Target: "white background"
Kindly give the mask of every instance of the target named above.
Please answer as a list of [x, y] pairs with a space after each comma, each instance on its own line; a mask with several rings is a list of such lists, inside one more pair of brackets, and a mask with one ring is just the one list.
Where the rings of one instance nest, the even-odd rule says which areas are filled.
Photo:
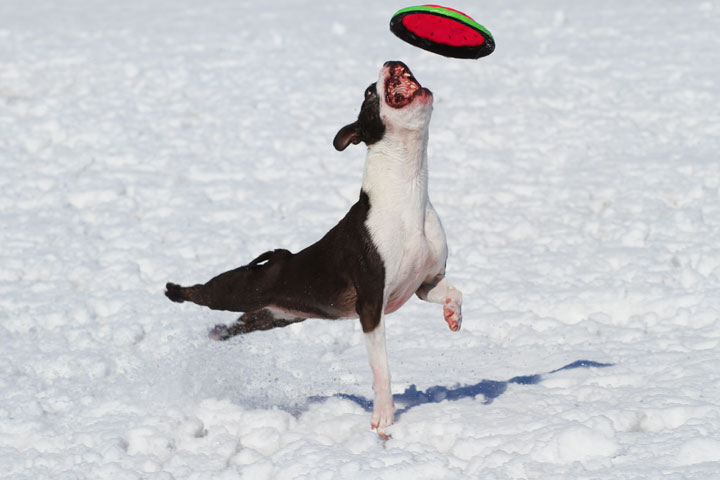
[[[720, 4], [713, 1], [458, 1], [452, 6], [468, 13], [495, 34], [496, 53], [477, 61], [448, 59], [408, 46], [388, 32], [390, 15], [408, 4], [395, 2], [191, 1], [2, 0], [0, 12], [0, 476], [15, 479], [56, 479], [475, 478], [715, 478], [720, 468]], [[436, 97], [430, 144], [430, 195], [449, 235], [448, 277], [465, 293], [464, 324], [459, 334], [448, 331], [440, 306], [413, 300], [387, 320], [393, 391], [411, 401], [384, 443], [368, 427], [371, 377], [359, 322], [314, 320], [221, 343], [206, 339], [212, 325], [234, 321], [233, 314], [171, 303], [162, 295], [165, 282], [197, 284], [273, 248], [301, 249], [319, 238], [341, 218], [359, 194], [364, 154], [361, 145], [337, 154], [330, 143], [338, 129], [356, 118], [365, 88], [388, 59], [404, 60]], [[547, 373], [579, 360], [614, 364]], [[537, 384], [506, 383], [515, 376], [544, 374]], [[461, 398], [442, 401], [442, 391]]]

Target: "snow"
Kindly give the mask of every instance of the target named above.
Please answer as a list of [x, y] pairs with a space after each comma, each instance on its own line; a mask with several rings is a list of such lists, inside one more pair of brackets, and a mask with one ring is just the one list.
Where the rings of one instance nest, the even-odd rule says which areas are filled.
[[[571, 1], [453, 3], [494, 32], [498, 50], [480, 61], [449, 60], [405, 45], [387, 31], [390, 15], [407, 4], [388, 2], [303, 2], [173, 1], [5, 0], [0, 4], [0, 417], [0, 477], [38, 479], [543, 478], [715, 478], [720, 471], [720, 41], [720, 3], [713, 1], [608, 1], [593, 6]], [[313, 320], [219, 344], [206, 338], [213, 324], [233, 321], [233, 315], [169, 302], [162, 294], [164, 282], [198, 283], [272, 248], [300, 249], [316, 240], [340, 219], [358, 195], [364, 152], [359, 146], [337, 154], [330, 145], [335, 132], [356, 117], [364, 90], [387, 59], [403, 59], [436, 97], [430, 144], [430, 194], [448, 232], [450, 279], [464, 294], [464, 324], [459, 334], [447, 330], [440, 307], [414, 300], [388, 318], [388, 349], [399, 416], [386, 443], [369, 429], [371, 375], [358, 322]]]

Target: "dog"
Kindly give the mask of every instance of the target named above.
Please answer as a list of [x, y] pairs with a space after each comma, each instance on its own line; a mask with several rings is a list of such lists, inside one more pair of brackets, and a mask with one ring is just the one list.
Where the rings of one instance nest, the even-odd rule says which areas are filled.
[[389, 438], [385, 430], [395, 421], [385, 338], [385, 316], [397, 310], [414, 294], [423, 300], [443, 305], [444, 319], [452, 331], [459, 331], [462, 320], [462, 293], [447, 281], [445, 271], [448, 253], [445, 232], [428, 196], [427, 143], [433, 100], [433, 92], [421, 86], [405, 63], [390, 60], [382, 67], [377, 81], [367, 88], [357, 120], [339, 130], [332, 144], [340, 152], [352, 144], [366, 143], [367, 151], [360, 197], [341, 221], [316, 243], [296, 253], [281, 249], [265, 252], [246, 265], [221, 274], [202, 284], [186, 287], [168, 282], [165, 293], [170, 300], [177, 302], [188, 301], [217, 310], [245, 312], [232, 326], [219, 325], [210, 331], [210, 338], [225, 340], [235, 335], [286, 326], [310, 318], [334, 319], [359, 317], [373, 375], [374, 405], [370, 426], [384, 439]]

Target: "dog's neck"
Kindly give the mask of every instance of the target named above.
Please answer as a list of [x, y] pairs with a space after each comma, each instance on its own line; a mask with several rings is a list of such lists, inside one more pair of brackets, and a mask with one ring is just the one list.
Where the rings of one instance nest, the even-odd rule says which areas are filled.
[[370, 198], [371, 207], [401, 213], [405, 225], [422, 228], [425, 218], [425, 207], [428, 200], [428, 180], [427, 157], [428, 129], [413, 131], [387, 132], [382, 140], [368, 147], [362, 188]]

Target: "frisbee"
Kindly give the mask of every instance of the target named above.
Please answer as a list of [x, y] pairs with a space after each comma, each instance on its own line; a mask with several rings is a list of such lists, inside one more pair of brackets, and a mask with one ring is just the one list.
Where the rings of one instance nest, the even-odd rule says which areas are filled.
[[466, 14], [451, 8], [435, 5], [423, 5], [401, 9], [392, 16], [390, 23], [390, 29], [396, 36], [410, 44], [431, 52], [448, 57], [468, 59], [477, 59], [491, 54], [495, 48], [494, 38], [488, 30]]

